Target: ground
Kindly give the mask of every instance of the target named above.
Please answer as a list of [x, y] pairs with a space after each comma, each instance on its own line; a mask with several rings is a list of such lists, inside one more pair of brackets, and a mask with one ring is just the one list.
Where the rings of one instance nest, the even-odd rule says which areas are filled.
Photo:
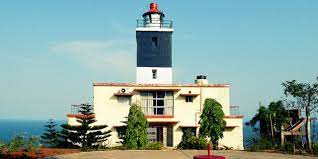
[[2, 154], [0, 154], [0, 158], [6, 159], [23, 158], [31, 158], [29, 159], [41, 158], [49, 156], [53, 156], [65, 154], [75, 153], [79, 153], [80, 151], [77, 149], [68, 149], [50, 148], [41, 148], [36, 150], [35, 150], [31, 152], [27, 152], [23, 151], [14, 152]]
[[[188, 150], [163, 150], [159, 151], [151, 150], [148, 151], [144, 150], [139, 151], [127, 150], [126, 151], [120, 150], [114, 150], [110, 151], [103, 151], [85, 152], [63, 155], [46, 158], [49, 159], [87, 159], [91, 158], [96, 159], [192, 159], [194, 155], [202, 154], [206, 154], [206, 151]], [[301, 159], [318, 158], [318, 157], [314, 157], [295, 155], [281, 154], [277, 153], [259, 152], [236, 151], [230, 150], [225, 151], [213, 151], [213, 154], [226, 156], [229, 159]]]

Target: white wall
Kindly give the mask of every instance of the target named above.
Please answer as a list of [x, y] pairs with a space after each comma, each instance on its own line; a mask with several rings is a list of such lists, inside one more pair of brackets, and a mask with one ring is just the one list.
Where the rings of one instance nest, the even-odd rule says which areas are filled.
[[[164, 67], [137, 67], [136, 70], [136, 83], [141, 84], [171, 84], [172, 82], [172, 68]], [[157, 79], [153, 79], [152, 72], [153, 69], [156, 69], [157, 71]]]
[[[172, 87], [159, 87], [163, 89], [170, 88], [177, 88], [181, 90], [174, 92], [174, 114], [173, 118], [149, 118], [148, 121], [157, 122], [170, 121], [168, 122], [174, 123], [173, 130], [173, 146], [177, 146], [181, 140], [182, 136], [182, 131], [181, 126], [198, 126], [198, 122], [200, 118], [200, 104], [202, 110], [203, 108], [204, 99], [209, 98], [216, 99], [221, 105], [226, 116], [229, 116], [229, 87], [214, 87], [184, 86], [179, 86], [175, 87], [171, 86]], [[139, 85], [137, 86], [133, 84], [124, 86], [115, 85], [111, 86], [94, 86], [94, 108], [97, 124], [107, 124], [112, 131], [112, 135], [109, 139], [108, 144], [112, 146], [118, 145], [118, 140], [119, 142], [115, 126], [125, 125], [121, 121], [125, 121], [129, 111], [130, 105], [127, 103], [120, 103], [114, 94], [123, 88], [128, 88], [127, 92], [132, 91], [136, 88], [158, 89], [158, 87], [149, 87], [151, 86], [144, 87]], [[227, 125], [231, 126], [235, 126], [235, 128], [228, 129], [224, 134], [224, 138], [220, 142], [220, 144], [232, 147], [235, 149], [243, 149], [243, 135], [242, 118], [226, 118]], [[198, 96], [194, 98], [193, 103], [189, 103], [185, 102], [185, 97], [179, 94], [184, 94], [189, 93], [189, 91], [194, 94], [202, 94], [202, 97]], [[137, 91], [136, 94], [131, 97], [132, 102], [138, 101], [141, 98]], [[72, 123], [76, 120], [69, 119], [69, 123]]]

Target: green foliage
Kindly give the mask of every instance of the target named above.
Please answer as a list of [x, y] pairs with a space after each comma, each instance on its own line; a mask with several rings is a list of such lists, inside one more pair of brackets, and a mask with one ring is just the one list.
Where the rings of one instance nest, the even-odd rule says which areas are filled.
[[[279, 100], [280, 101], [275, 102], [271, 102], [268, 106], [268, 108], [262, 106], [259, 108], [257, 114], [246, 124], [252, 126], [255, 132], [260, 133], [258, 134], [262, 136], [262, 138], [271, 139], [271, 127], [270, 118], [271, 116], [273, 127], [273, 132], [279, 132], [276, 134], [280, 134], [281, 128], [282, 125], [288, 121], [288, 112], [284, 107], [283, 102]], [[257, 123], [259, 123], [259, 127], [257, 127]], [[281, 141], [276, 141], [279, 142]]]
[[294, 153], [295, 144], [294, 144], [290, 142], [286, 142], [284, 145], [279, 148], [280, 150], [291, 154]]
[[198, 149], [198, 150], [202, 149], [206, 149], [208, 144], [207, 140], [205, 138], [201, 137], [197, 137], [192, 135], [192, 131], [190, 129], [186, 129], [183, 134], [181, 142], [178, 144], [177, 148], [180, 149]]
[[24, 150], [29, 152], [33, 151], [40, 146], [38, 137], [34, 136], [24, 136], [20, 134], [18, 134], [13, 137], [8, 144], [9, 145], [4, 145], [4, 148], [8, 148], [9, 153], [10, 152], [14, 152], [22, 150]]
[[60, 136], [63, 144], [67, 145], [71, 143], [73, 145], [71, 146], [79, 145], [82, 149], [86, 149], [97, 148], [104, 142], [108, 140], [107, 139], [110, 135], [110, 131], [100, 131], [103, 129], [107, 128], [107, 125], [96, 125], [92, 126], [92, 124], [96, 122], [96, 120], [93, 112], [92, 111], [92, 105], [88, 104], [81, 104], [80, 109], [80, 113], [77, 117], [76, 115], [76, 120], [79, 124], [80, 125], [76, 125], [62, 124], [61, 126], [63, 129]]
[[223, 146], [219, 149], [224, 150], [233, 150], [233, 147], [228, 146], [224, 145], [221, 145]]
[[0, 154], [6, 154], [8, 150], [7, 145], [6, 143], [0, 140]]
[[318, 142], [312, 144], [314, 145], [312, 146], [314, 154], [318, 155]]
[[25, 142], [25, 146], [28, 152], [34, 151], [35, 149], [39, 147], [39, 138], [35, 136], [30, 136]]
[[63, 129], [58, 133], [57, 137], [58, 135], [58, 139], [57, 143], [58, 141], [57, 147], [62, 148], [78, 148], [78, 145], [74, 145], [71, 141], [72, 141], [75, 139], [71, 140], [69, 139], [73, 137], [74, 136], [71, 136], [68, 130], [64, 129]]
[[6, 148], [6, 143], [0, 140], [0, 150], [4, 148]]
[[20, 135], [15, 135], [10, 141], [8, 147], [10, 152], [12, 152], [19, 151], [21, 147], [23, 147], [25, 143], [24, 141], [24, 137], [23, 136], [19, 134]]
[[151, 142], [147, 144], [145, 148], [147, 150], [161, 150], [163, 146], [164, 145], [160, 142]]
[[124, 138], [123, 145], [128, 149], [143, 149], [147, 144], [148, 143], [147, 134], [148, 123], [139, 105], [135, 103], [133, 103], [129, 111], [127, 125], [126, 132]]
[[208, 137], [212, 143], [213, 144], [213, 148], [216, 149], [218, 144], [218, 140], [223, 137], [223, 133], [225, 129], [226, 123], [224, 119], [224, 113], [222, 109], [222, 105], [214, 99], [208, 98], [205, 101], [203, 110], [201, 115], [200, 118], [199, 125], [200, 123], [199, 135], [203, 137]]
[[284, 93], [288, 99], [290, 106], [300, 108], [305, 110], [306, 118], [307, 119], [306, 124], [305, 133], [306, 131], [306, 136], [307, 146], [310, 151], [312, 151], [309, 130], [310, 125], [309, 124], [309, 120], [311, 112], [312, 111], [318, 107], [318, 78], [317, 76], [315, 83], [312, 84], [308, 83], [302, 83], [295, 81], [297, 80], [287, 81], [283, 83], [282, 84], [284, 88]]
[[250, 145], [249, 148], [249, 150], [254, 151], [264, 150], [272, 148], [272, 144], [270, 140], [269, 141], [266, 137], [260, 136], [262, 137], [252, 137], [252, 138], [248, 140], [248, 144]]
[[46, 128], [45, 131], [41, 137], [42, 140], [41, 141], [43, 144], [49, 147], [57, 147], [58, 145], [58, 132], [55, 127], [56, 127], [57, 124], [52, 120], [54, 119], [49, 119], [49, 120], [44, 127]]

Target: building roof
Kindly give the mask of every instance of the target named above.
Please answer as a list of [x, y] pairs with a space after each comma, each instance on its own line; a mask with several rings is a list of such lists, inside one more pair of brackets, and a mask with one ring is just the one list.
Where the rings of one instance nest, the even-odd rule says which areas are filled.
[[95, 82], [94, 81], [93, 86], [114, 86], [131, 87], [230, 87], [230, 84], [202, 84], [204, 85], [198, 84], [145, 84], [127, 83], [117, 83], [99, 82]]

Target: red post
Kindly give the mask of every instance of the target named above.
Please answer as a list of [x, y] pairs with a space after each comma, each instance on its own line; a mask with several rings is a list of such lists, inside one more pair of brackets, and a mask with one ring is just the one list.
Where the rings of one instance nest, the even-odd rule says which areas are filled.
[[210, 158], [211, 153], [210, 155], [211, 144], [209, 142], [208, 147], [208, 155]]

